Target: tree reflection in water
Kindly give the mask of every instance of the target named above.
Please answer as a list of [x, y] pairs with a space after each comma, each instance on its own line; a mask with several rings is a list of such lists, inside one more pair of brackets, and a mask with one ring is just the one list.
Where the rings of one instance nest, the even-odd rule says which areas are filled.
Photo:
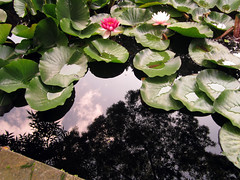
[[181, 113], [169, 113], [162, 111], [151, 109], [140, 102], [139, 91], [129, 91], [126, 96], [126, 100], [114, 104], [107, 110], [106, 115], [101, 115], [88, 127], [88, 131], [80, 135], [77, 128], [69, 132], [66, 131], [60, 127], [59, 122], [46, 122], [42, 119], [40, 119], [37, 113], [29, 113], [29, 118], [33, 121], [29, 124], [35, 131], [31, 134], [24, 134], [17, 138], [14, 138], [13, 134], [7, 132], [0, 136], [0, 145], [8, 145], [15, 151], [37, 160], [47, 163], [72, 174], [76, 174], [80, 177], [88, 179], [172, 179], [240, 179], [239, 170], [223, 156], [204, 151], [207, 146], [214, 146], [214, 142], [208, 137], [209, 129], [205, 126], [199, 126], [197, 119], [192, 116]]

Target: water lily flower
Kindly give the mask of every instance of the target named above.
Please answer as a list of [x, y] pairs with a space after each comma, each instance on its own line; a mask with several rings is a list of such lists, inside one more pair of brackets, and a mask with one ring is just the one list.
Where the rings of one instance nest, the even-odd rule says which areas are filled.
[[155, 13], [152, 15], [152, 19], [155, 23], [152, 25], [168, 25], [171, 23], [167, 23], [168, 19], [169, 21], [170, 15], [165, 12], [158, 11], [160, 12]]
[[104, 18], [102, 22], [101, 20], [101, 24], [100, 24], [102, 28], [100, 29], [104, 31], [105, 31], [103, 35], [103, 37], [104, 39], [108, 38], [111, 34], [111, 32], [114, 32], [119, 33], [120, 31], [116, 29], [119, 25], [120, 24], [118, 20], [116, 18], [112, 18], [110, 17], [108, 18]]

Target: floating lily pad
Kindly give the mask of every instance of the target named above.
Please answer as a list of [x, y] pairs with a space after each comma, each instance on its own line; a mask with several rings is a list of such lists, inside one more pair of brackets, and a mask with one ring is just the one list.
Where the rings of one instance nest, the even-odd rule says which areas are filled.
[[179, 69], [181, 65], [181, 61], [180, 57], [178, 57], [174, 58], [174, 53], [168, 50], [163, 52], [155, 51], [149, 49], [145, 49], [136, 54], [136, 55], [133, 60], [133, 64], [135, 68], [140, 70], [147, 74], [150, 77], [160, 76], [160, 77], [173, 74]]
[[2, 9], [0, 9], [0, 22], [5, 22], [7, 18], [7, 13]]
[[223, 155], [225, 155], [236, 167], [240, 168], [240, 129], [234, 126], [229, 122], [227, 123], [225, 123], [219, 132], [219, 139], [221, 147], [223, 151]]
[[204, 113], [213, 113], [214, 111], [212, 104], [214, 104], [212, 102], [205, 93], [201, 91], [198, 87], [196, 80], [197, 75], [195, 73], [194, 75], [190, 75], [182, 77], [176, 81], [175, 82], [172, 88], [172, 91], [171, 96], [175, 99], [181, 101], [186, 107], [189, 111], [198, 111]]
[[212, 12], [208, 14], [208, 16], [204, 18], [205, 22], [208, 24], [209, 24], [214, 27], [221, 30], [226, 30], [232, 27], [233, 25], [234, 27], [234, 20], [229, 16], [223, 13], [216, 12], [212, 11]]
[[204, 16], [212, 11], [208, 10], [210, 9], [200, 7], [195, 9], [192, 11], [192, 16], [193, 20], [197, 22], [201, 22], [202, 21]]
[[20, 60], [13, 61], [6, 65], [2, 68], [0, 70], [0, 89], [4, 91], [9, 93], [21, 88], [25, 88], [28, 86], [29, 82], [35, 75], [38, 71], [38, 64], [35, 62], [31, 60], [23, 59], [18, 59]]
[[107, 5], [110, 1], [111, 0], [93, 0], [95, 1], [91, 1], [90, 6], [90, 8], [96, 10], [101, 8]]
[[1, 31], [0, 36], [0, 44], [6, 43], [4, 42], [6, 41], [11, 29], [12, 25], [10, 24], [0, 24], [0, 33]]
[[67, 87], [68, 85], [74, 81], [79, 79], [84, 76], [87, 70], [87, 62], [88, 62], [87, 58], [84, 54], [84, 53], [79, 50], [72, 48], [64, 46], [59, 46], [61, 47], [56, 47], [51, 49], [44, 53], [40, 61], [39, 68], [42, 80], [45, 84], [63, 87]]
[[73, 0], [58, 0], [56, 4], [56, 11], [57, 17], [59, 21], [64, 18], [65, 18], [69, 19], [73, 28], [77, 30], [82, 30], [86, 28], [89, 22], [90, 14], [89, 15], [89, 10], [87, 6], [84, 2], [85, 1]]
[[30, 106], [32, 108], [39, 111], [45, 111], [56, 107], [65, 103], [66, 99], [70, 97], [73, 89], [73, 84], [71, 84], [67, 87], [66, 88], [62, 88], [54, 86], [50, 86], [46, 85], [41, 81], [40, 77], [34, 77], [30, 82], [29, 86], [26, 90], [25, 98], [28, 103]]
[[240, 88], [240, 82], [236, 79], [233, 77], [221, 71], [213, 69], [207, 69], [200, 72], [197, 77], [197, 82], [200, 89], [201, 90], [205, 92], [212, 101], [213, 101], [220, 95], [222, 91], [227, 90], [236, 90]]
[[192, 0], [195, 2], [201, 7], [208, 8], [208, 9], [213, 8], [216, 4], [218, 0], [206, 0], [208, 1], [204, 0]]
[[178, 110], [183, 107], [182, 103], [173, 99], [170, 95], [172, 88], [171, 89], [174, 80], [175, 80], [176, 75], [170, 75], [172, 76], [162, 77], [147, 78], [142, 81], [142, 86], [140, 90], [141, 96], [144, 102], [150, 106], [155, 108], [162, 109], [167, 111], [172, 110]]
[[240, 5], [240, 1], [238, 0], [221, 0], [217, 1], [216, 5], [222, 12], [226, 13], [230, 13], [237, 10]]
[[233, 125], [238, 127], [240, 128], [240, 91], [238, 90], [224, 90], [214, 102], [214, 107], [215, 111], [227, 118], [231, 121]]
[[18, 25], [13, 28], [11, 32], [15, 35], [20, 37], [27, 38], [33, 38], [37, 24], [33, 24], [30, 28], [24, 25]]
[[200, 38], [213, 37], [213, 32], [208, 26], [193, 22], [178, 22], [167, 26], [168, 28], [177, 32], [183, 35], [184, 36], [196, 38]]
[[201, 66], [210, 67], [215, 66], [209, 61], [207, 60], [212, 59], [213, 59], [220, 56], [219, 54], [222, 54], [229, 53], [229, 52], [228, 48], [217, 42], [209, 39], [194, 39], [190, 44], [188, 50], [189, 50], [189, 54], [193, 61], [197, 63], [197, 64]]
[[14, 2], [14, 9], [18, 15], [20, 17], [24, 17], [29, 11], [32, 15], [36, 15], [37, 13], [33, 3], [32, 0], [16, 0], [12, 1]]
[[132, 26], [136, 26], [137, 25], [145, 22], [151, 19], [152, 18], [152, 14], [149, 10], [145, 9], [135, 8], [127, 8], [127, 9], [123, 11], [121, 15], [117, 18], [122, 25]]
[[98, 61], [112, 62], [117, 63], [124, 63], [128, 60], [129, 54], [127, 50], [123, 47], [114, 41], [107, 39], [97, 39], [91, 42], [91, 43], [88, 47], [84, 48], [84, 52], [89, 56], [94, 59]]
[[14, 1], [12, 0], [0, 0], [0, 5]]
[[145, 47], [150, 47], [148, 48], [153, 49], [161, 51], [167, 49], [170, 43], [170, 40], [168, 39], [163, 39], [163, 34], [167, 35], [165, 36], [170, 36], [174, 34], [174, 33], [169, 31], [166, 27], [160, 26], [154, 26], [150, 24], [143, 24], [132, 31], [130, 34], [134, 35], [137, 42], [141, 44]]
[[15, 58], [16, 56], [13, 48], [8, 46], [2, 45], [0, 45], [0, 68], [4, 66], [4, 65], [9, 63], [8, 62], [7, 60]]
[[172, 4], [174, 8], [175, 8], [180, 11], [183, 12], [191, 13], [193, 9], [198, 8], [198, 5], [194, 2], [191, 0], [183, 0], [185, 1], [181, 0], [170, 0], [170, 4]]
[[64, 18], [60, 20], [60, 25], [62, 30], [66, 33], [73, 36], [76, 36], [82, 39], [91, 37], [92, 35], [96, 34], [96, 33], [100, 27], [100, 25], [96, 23], [88, 25], [86, 28], [80, 31], [75, 29], [72, 27], [70, 19]]

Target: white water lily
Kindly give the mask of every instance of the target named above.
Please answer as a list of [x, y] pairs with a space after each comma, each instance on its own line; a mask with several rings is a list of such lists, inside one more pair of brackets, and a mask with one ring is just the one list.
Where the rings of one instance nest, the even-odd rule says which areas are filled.
[[169, 21], [170, 15], [165, 12], [158, 11], [160, 12], [155, 13], [152, 15], [152, 19], [155, 23], [152, 25], [168, 25], [171, 23], [167, 23], [168, 19]]

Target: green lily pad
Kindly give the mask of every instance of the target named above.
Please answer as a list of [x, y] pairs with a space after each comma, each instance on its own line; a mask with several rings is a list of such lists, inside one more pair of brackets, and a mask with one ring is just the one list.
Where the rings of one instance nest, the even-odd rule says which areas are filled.
[[120, 24], [130, 26], [135, 26], [139, 24], [143, 23], [151, 19], [152, 18], [152, 14], [149, 10], [145, 9], [135, 8], [127, 8], [127, 9], [123, 11], [121, 15], [117, 18], [119, 20]]
[[192, 16], [193, 20], [197, 22], [201, 22], [203, 20], [204, 16], [211, 12], [209, 9], [200, 7], [195, 9], [192, 11]]
[[194, 75], [190, 75], [182, 77], [176, 81], [175, 82], [172, 88], [172, 91], [171, 96], [176, 100], [178, 100], [182, 102], [186, 107], [189, 111], [196, 111], [204, 113], [213, 113], [214, 111], [212, 104], [213, 104], [206, 94], [199, 89], [196, 80], [197, 74], [192, 74]]
[[206, 93], [211, 100], [213, 101], [220, 95], [222, 91], [227, 90], [236, 90], [240, 88], [240, 83], [238, 80], [231, 76], [221, 71], [214, 69], [207, 69], [200, 72], [197, 77], [197, 83], [199, 87], [199, 89]]
[[28, 85], [30, 80], [35, 76], [38, 71], [38, 64], [35, 62], [31, 60], [23, 59], [18, 59], [20, 60], [13, 61], [6, 65], [2, 68], [0, 70], [0, 89], [4, 91], [9, 93], [21, 88], [26, 88]]
[[229, 122], [227, 123], [225, 123], [219, 132], [219, 139], [221, 147], [223, 151], [223, 155], [225, 155], [228, 159], [230, 161], [237, 167], [240, 168], [240, 129], [234, 126]]
[[240, 5], [240, 1], [238, 0], [219, 0], [216, 4], [216, 5], [222, 12], [226, 13], [230, 13], [237, 10], [238, 9]]
[[14, 0], [0, 0], [0, 5], [7, 3], [9, 3], [13, 1]]
[[77, 30], [82, 30], [86, 28], [89, 22], [90, 14], [89, 15], [89, 10], [87, 6], [84, 2], [85, 1], [73, 0], [58, 0], [56, 4], [56, 10], [57, 18], [59, 21], [64, 18], [70, 19], [72, 27]]
[[42, 9], [44, 13], [47, 17], [53, 17], [51, 18], [57, 19], [56, 12], [56, 4], [44, 4], [42, 8]]
[[84, 53], [79, 50], [72, 48], [64, 46], [60, 46], [51, 49], [44, 53], [40, 61], [39, 67], [40, 75], [41, 73], [41, 78], [44, 83], [48, 85], [60, 86], [61, 87], [66, 87], [74, 81], [79, 79], [84, 76], [87, 70], [87, 62], [88, 62], [87, 58], [84, 54]]
[[209, 13], [207, 17], [204, 18], [205, 22], [210, 25], [218, 29], [223, 30], [227, 30], [233, 26], [234, 26], [234, 20], [229, 16], [223, 13], [215, 12], [213, 11]]
[[91, 0], [90, 7], [91, 9], [96, 10], [101, 8], [107, 5], [108, 3], [109, 5], [110, 0], [93, 0], [92, 2]]
[[1, 68], [10, 62], [8, 60], [16, 58], [16, 56], [13, 48], [9, 47], [10, 46], [0, 45], [0, 68]]
[[198, 5], [194, 2], [191, 0], [170, 0], [170, 5], [171, 3], [173, 7], [182, 12], [184, 12], [191, 13], [193, 9], [198, 8]]
[[190, 44], [188, 50], [189, 50], [189, 54], [193, 61], [199, 65], [202, 66], [208, 67], [212, 67], [214, 65], [208, 60], [215, 59], [221, 59], [218, 57], [221, 57], [220, 54], [229, 54], [229, 52], [228, 48], [217, 42], [209, 39], [194, 39]]
[[72, 27], [70, 19], [64, 18], [65, 19], [61, 19], [60, 22], [61, 29], [66, 33], [70, 35], [78, 37], [82, 39], [86, 38], [90, 38], [92, 35], [96, 34], [96, 33], [100, 27], [100, 25], [96, 23], [88, 25], [86, 28], [80, 31], [77, 30]]
[[168, 39], [163, 39], [163, 33], [167, 36], [169, 36], [173, 34], [165, 27], [161, 26], [154, 26], [151, 24], [144, 24], [136, 28], [131, 32], [130, 31], [130, 35], [134, 35], [137, 42], [141, 44], [145, 47], [150, 47], [148, 48], [153, 49], [161, 51], [167, 49], [170, 43], [170, 40]]
[[238, 127], [240, 128], [240, 91], [238, 90], [224, 90], [214, 102], [214, 107], [215, 111], [227, 118], [231, 121], [233, 125]]
[[0, 22], [5, 22], [7, 18], [7, 13], [2, 9], [0, 9]]
[[168, 28], [177, 32], [183, 35], [184, 36], [196, 38], [200, 38], [213, 37], [213, 32], [208, 26], [193, 22], [178, 22], [167, 26]]
[[4, 42], [6, 41], [11, 29], [12, 25], [10, 24], [0, 24], [0, 33], [1, 31], [0, 36], [0, 44], [6, 43]]
[[124, 63], [128, 60], [129, 54], [127, 50], [119, 44], [114, 41], [107, 39], [97, 39], [93, 41], [92, 41], [90, 45], [84, 48], [84, 52], [89, 56], [94, 59], [98, 61], [104, 61], [108, 63], [108, 62], [119, 63]]
[[183, 107], [182, 103], [173, 99], [170, 95], [172, 88], [171, 88], [176, 76], [177, 75], [170, 75], [172, 76], [162, 77], [147, 78], [143, 80], [142, 81], [142, 85], [140, 90], [141, 96], [144, 102], [148, 105], [155, 108], [162, 109], [167, 111], [172, 110], [178, 110]]
[[209, 9], [214, 7], [218, 1], [219, 0], [206, 0], [208, 1], [204, 0], [192, 0], [195, 2], [201, 7], [208, 8]]
[[71, 84], [67, 87], [66, 88], [62, 88], [54, 86], [50, 86], [46, 85], [41, 81], [40, 77], [36, 77], [31, 80], [28, 88], [26, 89], [25, 98], [30, 107], [36, 110], [40, 111], [44, 111], [55, 108], [56, 107], [65, 103], [66, 99], [70, 97], [73, 89], [73, 84]]
[[28, 12], [32, 14], [32, 15], [36, 15], [37, 13], [36, 11], [38, 10], [35, 8], [32, 0], [15, 0], [13, 1], [14, 3], [14, 8], [19, 17], [23, 17], [26, 16], [26, 15]]
[[133, 64], [135, 68], [140, 70], [147, 74], [150, 77], [160, 76], [160, 77], [173, 74], [179, 69], [181, 65], [181, 61], [180, 57], [178, 57], [174, 58], [174, 53], [170, 51], [165, 51], [161, 52], [157, 51], [153, 51], [149, 49], [145, 49], [137, 53], [133, 60]]
[[11, 32], [17, 36], [25, 38], [33, 38], [37, 24], [32, 24], [32, 26], [30, 28], [24, 25], [18, 25], [13, 28]]

